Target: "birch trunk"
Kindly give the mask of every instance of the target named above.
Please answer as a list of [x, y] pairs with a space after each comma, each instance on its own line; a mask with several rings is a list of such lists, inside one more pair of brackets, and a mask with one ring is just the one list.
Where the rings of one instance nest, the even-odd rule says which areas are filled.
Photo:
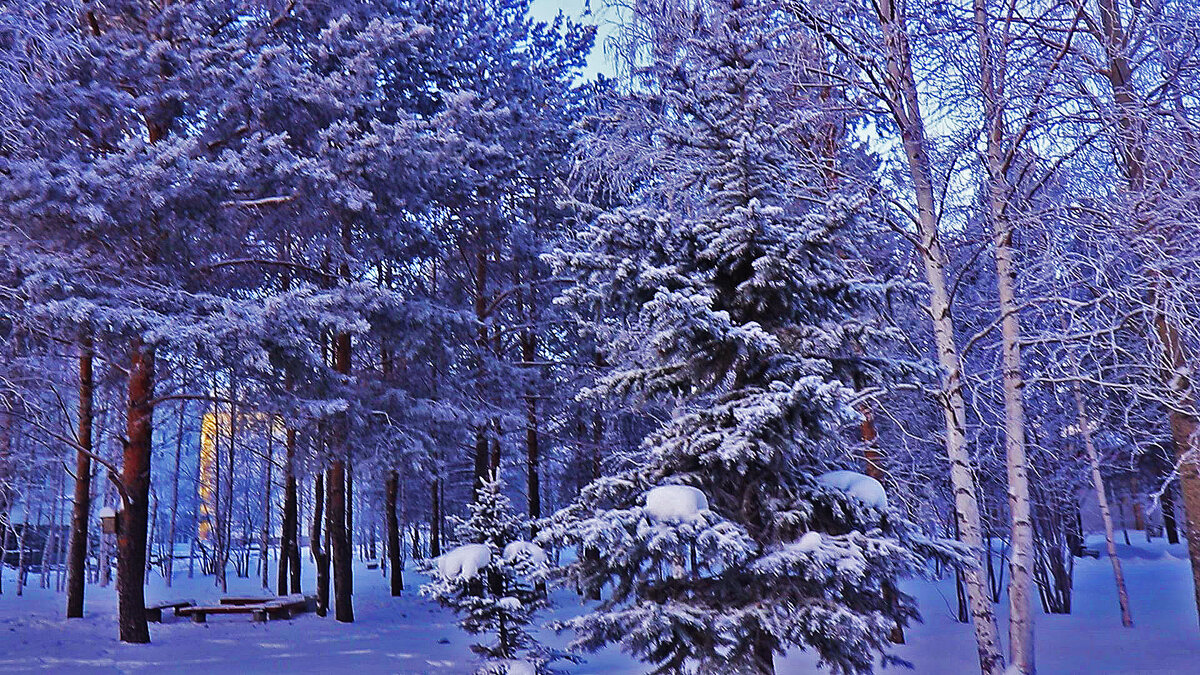
[[1098, 506], [1105, 530], [1106, 550], [1112, 566], [1117, 591], [1123, 627], [1133, 627], [1133, 622], [1128, 595], [1121, 563], [1116, 550], [1114, 527], [1100, 466], [1098, 453], [1094, 445], [1080, 385], [1077, 381], [1073, 385], [1077, 411], [1077, 418], [1086, 453], [1090, 464], [1092, 481], [1096, 494]]
[[916, 197], [921, 259], [930, 292], [929, 307], [939, 364], [942, 370], [941, 399], [946, 429], [945, 442], [954, 494], [956, 517], [961, 541], [973, 549], [974, 564], [963, 571], [976, 638], [981, 672], [987, 675], [1000, 675], [1005, 669], [994, 612], [986, 584], [982, 555], [985, 551], [971, 459], [966, 442], [966, 408], [962, 390], [962, 365], [955, 338], [947, 279], [948, 257], [940, 241], [932, 175], [924, 122], [920, 111], [904, 12], [891, 0], [882, 0], [877, 6], [879, 23], [884, 33], [888, 75], [896, 92], [891, 110], [900, 133]]
[[1010, 615], [1010, 670], [1029, 675], [1036, 671], [1032, 603], [1034, 563], [1034, 544], [1025, 432], [1024, 383], [1020, 346], [1021, 332], [1015, 285], [1017, 274], [1012, 238], [1014, 225], [1009, 201], [1011, 192], [1007, 177], [1010, 152], [1006, 135], [1005, 81], [1007, 64], [1007, 38], [1002, 35], [999, 42], [994, 44], [985, 0], [974, 0], [974, 19], [980, 59], [980, 94], [986, 126], [987, 201], [994, 248], [1001, 327], [1004, 401], [1005, 405], [1005, 442], [1009, 508], [1011, 521], [1010, 581], [1008, 591]]

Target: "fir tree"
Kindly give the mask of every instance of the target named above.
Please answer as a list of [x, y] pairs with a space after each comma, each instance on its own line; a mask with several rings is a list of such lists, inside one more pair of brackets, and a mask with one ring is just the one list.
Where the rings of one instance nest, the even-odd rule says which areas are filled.
[[556, 655], [537, 643], [529, 631], [537, 612], [549, 606], [547, 596], [537, 588], [537, 581], [542, 578], [546, 563], [546, 556], [537, 546], [518, 540], [528, 523], [516, 514], [511, 502], [504, 492], [505, 484], [502, 479], [491, 477], [483, 482], [469, 508], [470, 514], [454, 529], [460, 545], [426, 567], [434, 579], [422, 588], [422, 595], [431, 596], [460, 615], [459, 626], [472, 635], [491, 634], [496, 640], [489, 644], [475, 644], [471, 648], [486, 659], [480, 672], [505, 672], [509, 661], [520, 658], [546, 673], [548, 664]]
[[[881, 337], [862, 317], [890, 288], [855, 276], [844, 258], [858, 202], [855, 196], [816, 190], [821, 169], [803, 151], [822, 110], [808, 109], [791, 66], [806, 57], [803, 45], [786, 40], [776, 4], [760, 0], [691, 3], [638, 3], [631, 21], [634, 85], [599, 128], [594, 146], [641, 143], [620, 153], [641, 172], [624, 192], [628, 206], [603, 211], [572, 246], [549, 257], [557, 270], [576, 279], [563, 301], [604, 319], [599, 330], [613, 366], [589, 393], [628, 397], [673, 413], [643, 444], [643, 451], [623, 473], [590, 484], [578, 502], [557, 515], [545, 538], [591, 551], [567, 570], [586, 585], [608, 584], [609, 594], [591, 613], [562, 625], [577, 631], [576, 645], [594, 649], [613, 641], [664, 672], [774, 673], [774, 656], [790, 647], [814, 648], [835, 672], [868, 672], [893, 628], [917, 617], [912, 599], [896, 591], [897, 578], [921, 570], [923, 551], [950, 555], [953, 549], [919, 539], [880, 502], [866, 503], [816, 480], [847, 444], [842, 431], [858, 421], [851, 372], [869, 372], [874, 378], [903, 372], [899, 364], [871, 362], [846, 346]], [[664, 512], [644, 493], [666, 485], [692, 486], [704, 497], [702, 507]]]

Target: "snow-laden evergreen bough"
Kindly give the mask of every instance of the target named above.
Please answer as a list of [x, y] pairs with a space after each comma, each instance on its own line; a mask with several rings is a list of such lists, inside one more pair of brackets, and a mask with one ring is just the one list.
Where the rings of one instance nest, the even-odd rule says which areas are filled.
[[[880, 337], [863, 317], [890, 287], [854, 276], [844, 251], [861, 202], [854, 196], [810, 188], [820, 178], [804, 139], [826, 111], [807, 107], [803, 82], [792, 66], [806, 58], [803, 44], [788, 41], [773, 2], [637, 3], [630, 26], [633, 85], [597, 124], [591, 147], [611, 149], [619, 138], [621, 159], [638, 166], [639, 175], [614, 182], [621, 206], [598, 210], [590, 226], [571, 244], [548, 257], [558, 272], [575, 279], [561, 299], [587, 317], [601, 316], [598, 336], [611, 366], [587, 395], [631, 398], [672, 415], [643, 441], [641, 454], [622, 473], [592, 482], [577, 502], [554, 516], [541, 538], [581, 551], [563, 575], [588, 588], [605, 587], [603, 598], [593, 611], [561, 625], [576, 632], [576, 645], [592, 650], [613, 642], [665, 672], [772, 673], [775, 655], [793, 647], [815, 649], [834, 672], [868, 672], [886, 650], [890, 631], [918, 617], [912, 599], [897, 590], [897, 579], [921, 572], [928, 556], [954, 557], [954, 546], [925, 539], [875, 497], [865, 502], [851, 490], [817, 480], [833, 459], [846, 457], [844, 431], [859, 420], [849, 368], [878, 377], [905, 375], [902, 363], [869, 363], [854, 346]], [[663, 501], [665, 486], [687, 486], [699, 492], [677, 491]]]

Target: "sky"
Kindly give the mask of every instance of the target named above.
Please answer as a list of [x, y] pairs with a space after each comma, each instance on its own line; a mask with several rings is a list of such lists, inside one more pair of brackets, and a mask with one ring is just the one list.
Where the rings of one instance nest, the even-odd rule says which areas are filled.
[[585, 79], [590, 79], [600, 72], [611, 77], [614, 73], [614, 67], [611, 59], [606, 53], [605, 44], [614, 31], [616, 12], [608, 6], [608, 0], [532, 0], [531, 14], [535, 19], [547, 21], [551, 20], [560, 12], [571, 18], [598, 26], [596, 45], [590, 55], [587, 69], [583, 73]]

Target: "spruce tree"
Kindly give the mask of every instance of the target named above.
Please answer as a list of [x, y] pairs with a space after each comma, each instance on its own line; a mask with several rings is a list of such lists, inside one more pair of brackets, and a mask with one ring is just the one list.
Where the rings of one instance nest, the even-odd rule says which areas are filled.
[[518, 540], [529, 524], [516, 513], [510, 500], [504, 493], [505, 482], [493, 476], [483, 482], [469, 508], [469, 516], [454, 529], [460, 545], [426, 567], [434, 579], [420, 591], [460, 614], [459, 627], [473, 635], [490, 634], [495, 636], [495, 642], [474, 644], [471, 648], [485, 659], [480, 672], [504, 673], [517, 658], [545, 672], [554, 654], [539, 644], [529, 632], [537, 612], [549, 606], [547, 596], [536, 587], [545, 570], [546, 556], [537, 546]]
[[591, 613], [563, 624], [577, 633], [576, 645], [591, 649], [613, 642], [665, 672], [774, 673], [774, 657], [790, 647], [813, 648], [834, 672], [869, 672], [894, 627], [918, 617], [912, 599], [896, 590], [896, 579], [921, 569], [924, 553], [951, 554], [953, 549], [920, 539], [878, 499], [865, 501], [816, 479], [846, 450], [846, 429], [856, 423], [854, 371], [880, 377], [903, 374], [901, 365], [869, 360], [849, 346], [880, 338], [863, 317], [889, 292], [888, 286], [855, 276], [846, 257], [860, 202], [856, 195], [816, 189], [822, 169], [808, 152], [814, 128], [828, 112], [810, 105], [793, 66], [806, 58], [805, 45], [788, 41], [775, 3], [758, 0], [716, 0], [691, 3], [638, 2], [630, 22], [633, 83], [596, 127], [591, 147], [605, 149], [639, 174], [609, 183], [627, 204], [599, 212], [578, 239], [549, 257], [558, 272], [575, 279], [562, 301], [602, 320], [598, 331], [611, 366], [589, 394], [623, 397], [670, 414], [621, 473], [592, 483], [575, 504], [556, 515], [544, 538], [592, 552], [567, 567], [567, 574], [589, 587], [606, 584], [607, 594]]

